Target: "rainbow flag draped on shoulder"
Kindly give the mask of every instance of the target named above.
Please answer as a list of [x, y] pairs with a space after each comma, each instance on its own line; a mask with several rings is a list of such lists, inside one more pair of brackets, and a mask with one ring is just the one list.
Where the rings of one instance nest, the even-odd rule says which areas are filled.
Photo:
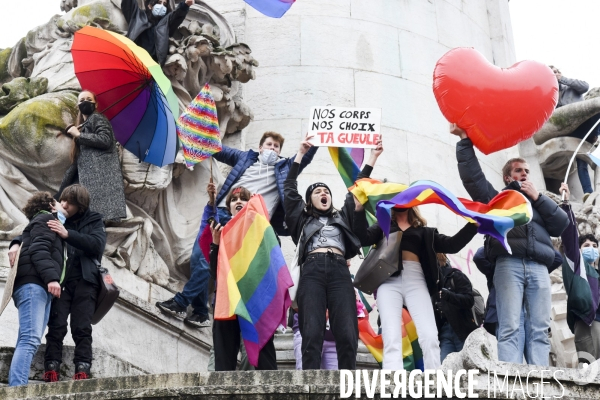
[[521, 193], [511, 190], [502, 191], [487, 204], [480, 203], [465, 199], [459, 199], [442, 186], [432, 181], [417, 181], [409, 186], [391, 183], [384, 183], [371, 179], [360, 179], [350, 190], [362, 204], [368, 203], [367, 211], [372, 211], [376, 203], [375, 214], [380, 226], [387, 238], [389, 233], [391, 218], [391, 209], [395, 207], [408, 208], [428, 204], [437, 204], [441, 205], [470, 222], [478, 224], [478, 232], [485, 235], [489, 235], [500, 241], [508, 252], [511, 252], [506, 235], [511, 228], [529, 223], [532, 217], [532, 210], [530, 202]]
[[237, 315], [249, 360], [252, 365], [257, 366], [259, 353], [280, 324], [286, 326], [286, 311], [292, 302], [287, 291], [293, 284], [276, 235], [269, 222], [267, 210], [262, 196], [256, 194], [241, 211], [227, 223], [222, 232], [217, 273], [217, 286], [215, 319], [231, 319], [232, 316]]

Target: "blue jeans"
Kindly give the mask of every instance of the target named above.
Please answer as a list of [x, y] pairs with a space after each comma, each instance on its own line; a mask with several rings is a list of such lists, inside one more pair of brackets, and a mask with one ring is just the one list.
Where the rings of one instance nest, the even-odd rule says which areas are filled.
[[525, 338], [524, 343], [525, 357], [531, 365], [547, 366], [549, 362], [550, 342], [548, 335], [548, 330], [550, 326], [551, 304], [551, 285], [547, 267], [535, 261], [511, 256], [502, 256], [497, 258], [494, 280], [497, 296], [497, 308], [499, 325], [498, 334], [498, 357], [500, 361], [516, 363], [523, 363], [523, 353], [520, 348], [519, 341], [520, 322], [523, 306], [525, 310], [524, 329]]
[[448, 322], [445, 322], [440, 331], [439, 337], [440, 343], [440, 362], [443, 362], [444, 360], [450, 353], [459, 352], [461, 351], [464, 345], [464, 341], [460, 340]]
[[584, 193], [592, 193], [593, 191], [589, 174], [588, 168], [588, 164], [583, 160], [576, 158], [578, 175]]
[[179, 305], [186, 308], [191, 304], [194, 309], [194, 313], [203, 316], [208, 316], [208, 309], [207, 305], [208, 299], [208, 286], [210, 274], [209, 269], [209, 265], [202, 252], [199, 246], [198, 240], [202, 232], [200, 231], [194, 243], [190, 263], [190, 279], [185, 285], [182, 292], [175, 295], [174, 299]]
[[18, 310], [19, 322], [19, 327], [18, 338], [11, 364], [9, 372], [9, 386], [27, 385], [32, 360], [41, 342], [42, 337], [47, 325], [53, 296], [44, 288], [39, 285], [32, 283], [20, 286], [13, 294], [13, 300]]
[[[527, 355], [525, 349], [525, 335], [526, 337], [525, 330], [526, 329], [525, 322], [525, 310], [526, 309], [522, 308], [520, 320], [519, 331], [519, 354]], [[499, 337], [498, 323], [497, 325], [496, 323], [496, 332], [494, 336]], [[525, 363], [530, 364], [528, 359], [526, 357], [525, 359]]]

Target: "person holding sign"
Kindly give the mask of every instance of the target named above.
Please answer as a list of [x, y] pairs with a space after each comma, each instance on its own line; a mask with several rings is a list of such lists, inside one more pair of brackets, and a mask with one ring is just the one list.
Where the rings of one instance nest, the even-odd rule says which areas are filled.
[[356, 369], [356, 358], [358, 343], [358, 326], [354, 288], [346, 261], [359, 253], [361, 243], [351, 229], [351, 214], [355, 206], [351, 195], [347, 195], [345, 203], [340, 211], [333, 208], [330, 188], [324, 183], [320, 182], [308, 186], [304, 200], [297, 190], [297, 178], [300, 171], [302, 158], [311, 150], [311, 136], [307, 136], [301, 145], [284, 183], [284, 206], [286, 215], [285, 220], [294, 242], [298, 247], [298, 263], [302, 266], [297, 295], [299, 319], [299, 327], [302, 338], [302, 369], [320, 369], [326, 319], [326, 310], [328, 310], [331, 329], [335, 338], [339, 369]]
[[[64, 272], [64, 245], [61, 237], [48, 227], [47, 222], [52, 220], [63, 219], [63, 210], [48, 192], [36, 192], [28, 201], [22, 211], [30, 221], [23, 231], [23, 235], [11, 244], [11, 251], [13, 246], [18, 250], [20, 240], [22, 244], [18, 265], [14, 265], [15, 257], [9, 257], [11, 268], [17, 268], [12, 298], [18, 310], [19, 322], [19, 330], [17, 342], [9, 371], [9, 386], [27, 385], [32, 360], [39, 346], [49, 318], [52, 299], [61, 295], [61, 283]], [[12, 251], [15, 256], [17, 251]]]

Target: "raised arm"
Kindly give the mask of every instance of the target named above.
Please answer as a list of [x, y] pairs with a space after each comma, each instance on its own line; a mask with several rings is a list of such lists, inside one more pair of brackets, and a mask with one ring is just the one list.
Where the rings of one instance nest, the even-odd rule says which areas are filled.
[[122, 0], [121, 5], [121, 10], [125, 18], [128, 25], [135, 14], [135, 13], [140, 11], [136, 1], [134, 0]]
[[576, 91], [577, 93], [582, 94], [588, 91], [590, 85], [586, 82], [581, 80], [567, 78], [567, 77], [562, 76], [558, 79], [559, 83], [569, 86], [572, 89]]
[[168, 20], [169, 30], [169, 37], [173, 36], [177, 30], [179, 26], [183, 23], [189, 10], [191, 5], [193, 4], [193, 0], [186, 0], [185, 2], [181, 2], [175, 10], [168, 15], [169, 21]]
[[473, 238], [477, 233], [477, 225], [473, 223], [467, 223], [462, 229], [453, 236], [447, 236], [439, 233], [435, 229], [433, 246], [436, 253], [440, 253], [455, 254], [465, 247]]
[[477, 159], [471, 140], [467, 137], [466, 132], [454, 124], [450, 124], [450, 133], [460, 137], [461, 139], [456, 146], [456, 154], [458, 165], [459, 174], [463, 185], [473, 200], [480, 202], [487, 203], [498, 193], [487, 180]]
[[283, 204], [285, 212], [285, 221], [289, 231], [295, 244], [298, 243], [301, 233], [302, 226], [299, 224], [300, 216], [303, 214], [306, 204], [297, 189], [297, 180], [300, 170], [300, 164], [304, 156], [313, 145], [307, 141], [312, 137], [308, 136], [301, 142], [299, 150], [295, 157], [294, 161], [284, 182], [284, 199]]
[[236, 149], [223, 145], [221, 151], [212, 156], [218, 161], [227, 164], [232, 167], [236, 165], [238, 161], [246, 152]]

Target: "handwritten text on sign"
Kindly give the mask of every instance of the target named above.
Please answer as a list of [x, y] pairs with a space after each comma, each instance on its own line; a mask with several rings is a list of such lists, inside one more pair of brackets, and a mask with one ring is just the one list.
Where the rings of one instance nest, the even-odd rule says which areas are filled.
[[371, 108], [348, 108], [327, 106], [325, 107], [312, 107], [310, 111], [309, 130], [309, 134], [315, 136], [310, 142], [317, 146], [336, 147], [375, 148], [377, 142], [381, 137], [380, 127], [381, 117], [381, 109]]

